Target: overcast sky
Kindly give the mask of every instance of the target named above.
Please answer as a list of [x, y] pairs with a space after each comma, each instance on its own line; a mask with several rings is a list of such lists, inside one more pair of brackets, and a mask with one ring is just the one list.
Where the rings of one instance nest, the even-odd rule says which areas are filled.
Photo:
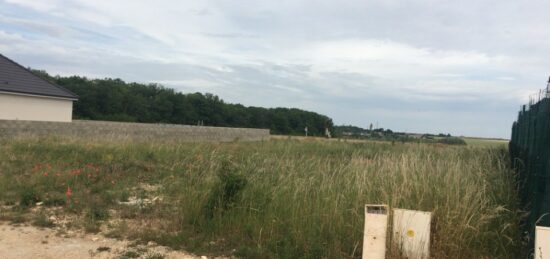
[[511, 125], [521, 105], [528, 101], [528, 96], [545, 86], [550, 70], [550, 1], [463, 0], [457, 1], [417, 0], [302, 1], [296, 0], [243, 1], [231, 0], [209, 1], [65, 0], [0, 0], [0, 52], [23, 65], [61, 75], [79, 75], [97, 78], [112, 77], [130, 81], [159, 83], [183, 92], [208, 92], [218, 95], [227, 102], [266, 107], [296, 107], [328, 115], [338, 124], [349, 124], [366, 127], [371, 123], [398, 131], [444, 133], [459, 135], [509, 138]]

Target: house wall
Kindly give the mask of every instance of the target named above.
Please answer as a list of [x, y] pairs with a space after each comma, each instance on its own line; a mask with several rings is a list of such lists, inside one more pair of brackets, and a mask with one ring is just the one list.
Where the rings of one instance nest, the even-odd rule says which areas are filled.
[[72, 100], [30, 96], [14, 94], [0, 93], [0, 120], [15, 120], [38, 121], [70, 122], [72, 119], [72, 110], [73, 102]]

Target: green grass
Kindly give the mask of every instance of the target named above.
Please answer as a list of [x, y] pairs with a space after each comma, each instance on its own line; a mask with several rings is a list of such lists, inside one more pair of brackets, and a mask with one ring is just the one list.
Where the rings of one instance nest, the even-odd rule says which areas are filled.
[[[259, 142], [209, 143], [146, 143], [89, 141], [68, 139], [21, 139], [2, 141], [0, 148], [0, 204], [18, 204], [22, 211], [39, 201], [62, 210], [81, 222], [73, 225], [100, 231], [99, 226], [112, 227], [106, 233], [117, 237], [148, 241], [196, 252], [217, 255], [234, 255], [249, 258], [360, 258], [361, 253], [364, 218], [363, 210], [366, 203], [386, 203], [393, 207], [430, 211], [434, 212], [431, 255], [435, 258], [516, 258], [519, 245], [517, 198], [514, 191], [513, 174], [509, 168], [507, 150], [502, 146], [456, 146], [367, 142], [355, 143], [320, 141], [275, 140]], [[395, 258], [396, 251], [389, 252]]]
[[51, 228], [55, 226], [54, 222], [49, 219], [44, 213], [39, 213], [35, 215], [32, 224], [35, 226], [45, 228]]

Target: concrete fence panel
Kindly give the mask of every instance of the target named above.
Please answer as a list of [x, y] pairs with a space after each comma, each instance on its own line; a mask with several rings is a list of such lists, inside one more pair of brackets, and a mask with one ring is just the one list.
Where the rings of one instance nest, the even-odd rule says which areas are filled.
[[225, 142], [241, 140], [244, 141], [254, 141], [267, 140], [270, 134], [268, 129], [239, 128], [196, 126], [169, 124], [135, 123], [79, 120], [71, 122], [55, 122], [33, 121], [7, 120], [0, 120], [0, 138], [10, 138], [27, 135], [40, 137], [49, 136], [62, 136], [88, 138], [117, 139], [123, 139], [142, 140], [146, 141], [153, 140], [169, 140], [194, 142], [199, 141], [206, 141]]

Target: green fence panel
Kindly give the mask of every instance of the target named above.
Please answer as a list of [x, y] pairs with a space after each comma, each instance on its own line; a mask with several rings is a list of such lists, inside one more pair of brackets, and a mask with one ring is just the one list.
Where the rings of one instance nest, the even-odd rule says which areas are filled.
[[529, 242], [529, 247], [533, 247], [534, 235], [535, 226], [550, 226], [550, 99], [544, 98], [535, 103], [528, 106], [523, 106], [518, 115], [517, 121], [512, 124], [512, 132], [509, 150], [512, 160], [512, 164], [517, 174], [517, 186], [519, 193], [520, 200], [525, 210], [529, 211], [529, 216], [524, 219], [523, 226], [525, 231], [526, 237]]

